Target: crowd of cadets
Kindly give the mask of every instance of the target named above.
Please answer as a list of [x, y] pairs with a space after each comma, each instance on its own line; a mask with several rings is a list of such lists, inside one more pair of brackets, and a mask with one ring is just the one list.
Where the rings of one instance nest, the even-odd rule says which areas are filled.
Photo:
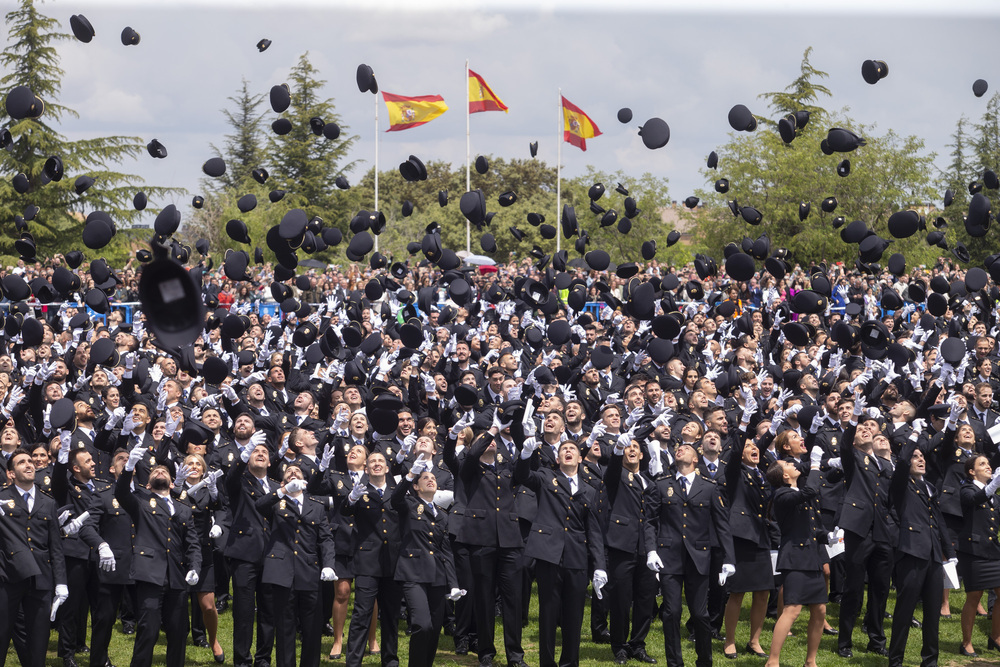
[[[135, 636], [132, 666], [150, 665], [161, 630], [170, 667], [184, 666], [188, 640], [239, 667], [304, 665], [328, 658], [356, 667], [370, 651], [387, 667], [398, 664], [401, 619], [411, 667], [434, 663], [442, 631], [453, 636], [455, 654], [477, 654], [480, 664], [524, 665], [524, 633], [533, 583], [538, 587], [538, 659], [543, 667], [577, 664], [588, 604], [591, 640], [607, 646], [607, 660], [681, 665], [684, 642], [692, 638], [699, 666], [746, 653], [778, 666], [783, 643], [805, 644], [812, 667], [823, 634], [834, 635], [839, 656], [867, 650], [900, 666], [917, 605], [922, 605], [922, 665], [938, 664], [938, 619], [950, 616], [946, 586], [959, 575], [968, 594], [961, 612], [962, 655], [974, 655], [974, 620], [985, 612], [982, 592], [1000, 588], [995, 427], [996, 341], [907, 308], [888, 320], [895, 348], [863, 339], [861, 321], [793, 336], [781, 316], [747, 311], [738, 321], [698, 310], [643, 322], [606, 308], [598, 317], [557, 311], [545, 326], [525, 308], [446, 308], [423, 327], [383, 320], [364, 302], [356, 311], [374, 335], [339, 337], [348, 315], [333, 301], [305, 322], [287, 326], [236, 315], [178, 356], [154, 348], [141, 319], [109, 330], [67, 309], [50, 313], [40, 341], [8, 338], [8, 354], [0, 358], [2, 466], [8, 483], [0, 492], [0, 665], [12, 643], [23, 666], [44, 665], [51, 631], [63, 664], [106, 667], [114, 627]], [[750, 594], [749, 642], [735, 642], [741, 607]], [[809, 616], [806, 638], [785, 639], [804, 606]], [[646, 640], [659, 617], [665, 653], [654, 655]], [[229, 606], [234, 636], [219, 637], [219, 612]], [[1000, 651], [1000, 615], [994, 615], [987, 646]], [[827, 601], [839, 602], [838, 625], [827, 622]], [[771, 638], [761, 634], [767, 615], [777, 618]]]

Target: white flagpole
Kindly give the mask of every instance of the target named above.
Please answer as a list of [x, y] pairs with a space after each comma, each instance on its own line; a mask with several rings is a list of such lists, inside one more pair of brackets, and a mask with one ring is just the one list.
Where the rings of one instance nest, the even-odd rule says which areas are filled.
[[[379, 102], [378, 97], [378, 93], [374, 97], [374, 102], [375, 148], [374, 177], [374, 210], [378, 212], [379, 202], [379, 134], [378, 111]], [[379, 250], [379, 236], [375, 234], [374, 245], [375, 252]]]
[[[465, 70], [465, 86], [467, 94], [466, 109], [466, 134], [467, 144], [466, 167], [466, 192], [471, 191], [471, 171], [470, 167], [471, 155], [471, 148], [470, 115], [469, 108], [471, 100], [468, 81], [469, 77], [469, 61], [467, 58]], [[467, 218], [466, 227], [466, 234], [467, 238], [466, 251], [471, 254], [471, 225]]]
[[563, 138], [564, 119], [562, 97], [560, 87], [559, 91], [559, 129], [557, 137], [557, 193], [556, 212], [554, 221], [554, 225], [557, 230], [556, 236], [557, 242], [557, 251], [561, 250], [561, 237], [560, 233], [561, 227], [560, 223], [561, 195], [561, 157]]

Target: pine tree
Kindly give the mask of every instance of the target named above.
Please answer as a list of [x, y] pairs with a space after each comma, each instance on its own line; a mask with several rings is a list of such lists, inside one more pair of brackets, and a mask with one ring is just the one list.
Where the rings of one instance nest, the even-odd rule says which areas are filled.
[[[345, 230], [353, 212], [344, 209], [342, 203], [347, 199], [335, 185], [336, 176], [348, 174], [354, 163], [342, 163], [357, 137], [351, 136], [336, 111], [333, 98], [322, 98], [322, 88], [326, 82], [318, 78], [318, 73], [309, 60], [308, 52], [301, 56], [290, 74], [289, 81], [291, 104], [281, 116], [291, 121], [292, 129], [288, 134], [271, 136], [268, 142], [268, 163], [272, 166], [271, 175], [276, 185], [287, 191], [289, 205], [303, 208], [312, 215], [319, 215], [330, 224], [336, 224]], [[342, 131], [337, 139], [331, 140], [312, 132], [310, 118], [320, 118], [326, 123], [336, 123]]]
[[[10, 151], [0, 151], [0, 220], [11, 221], [30, 205], [37, 205], [41, 211], [27, 226], [37, 245], [39, 258], [81, 247], [80, 234], [85, 216], [93, 210], [105, 210], [121, 228], [130, 226], [139, 216], [130, 203], [137, 190], [143, 189], [151, 201], [170, 193], [172, 189], [144, 186], [141, 178], [119, 170], [124, 162], [144, 154], [144, 144], [139, 137], [111, 136], [68, 141], [58, 130], [63, 120], [79, 117], [75, 111], [58, 103], [63, 72], [59, 65], [58, 44], [73, 37], [59, 31], [59, 21], [40, 13], [32, 0], [23, 0], [5, 16], [10, 44], [0, 55], [0, 64], [6, 73], [0, 80], [0, 93], [3, 97], [17, 85], [28, 86], [46, 105], [40, 118], [13, 121], [8, 127], [14, 140]], [[0, 233], [0, 256], [17, 256], [13, 246], [19, 235], [13, 225], [5, 225]], [[61, 157], [65, 176], [59, 182], [48, 182], [42, 168], [50, 156]], [[127, 234], [120, 234], [101, 254], [112, 260], [121, 260], [128, 252]], [[11, 178], [22, 172], [29, 178], [30, 188], [23, 196], [12, 189]], [[95, 184], [80, 196], [74, 191], [74, 182], [81, 174], [95, 178]]]

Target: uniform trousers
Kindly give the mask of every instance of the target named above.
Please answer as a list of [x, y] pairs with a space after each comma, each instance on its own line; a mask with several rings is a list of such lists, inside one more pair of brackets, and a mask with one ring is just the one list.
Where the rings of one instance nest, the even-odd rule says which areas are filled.
[[695, 635], [696, 663], [697, 667], [710, 667], [712, 663], [711, 629], [707, 609], [707, 600], [709, 585], [709, 575], [700, 574], [691, 559], [685, 554], [683, 558], [683, 574], [668, 574], [660, 571], [660, 589], [662, 597], [662, 619], [667, 667], [682, 667], [683, 663], [680, 624], [682, 611], [681, 590], [683, 588]]
[[64, 604], [60, 607], [57, 618], [58, 635], [57, 654], [62, 659], [73, 658], [78, 648], [85, 644], [88, 608], [88, 600], [94, 601], [97, 591], [97, 565], [88, 559], [65, 557], [65, 563], [67, 576], [69, 596]]
[[147, 582], [137, 581], [137, 625], [131, 667], [150, 667], [153, 662], [153, 650], [158, 638], [162, 622], [167, 637], [166, 662], [167, 667], [184, 667], [188, 632], [187, 588], [176, 589]]
[[497, 651], [495, 644], [495, 597], [498, 589], [500, 594], [506, 657], [508, 663], [523, 661], [521, 614], [522, 570], [523, 548], [509, 548], [474, 546], [471, 550], [472, 567], [474, 579], [474, 611], [478, 641], [478, 656], [481, 661], [495, 658]]
[[303, 667], [319, 667], [323, 622], [320, 604], [321, 595], [319, 590], [296, 590], [271, 584], [263, 584], [263, 595], [267, 599], [271, 609], [280, 610], [275, 616], [275, 629], [276, 661], [277, 667], [296, 667], [296, 647], [297, 629], [301, 627], [302, 634], [299, 665]]
[[[260, 585], [261, 564], [253, 562], [231, 559], [229, 565], [233, 586], [233, 655], [234, 667], [263, 667], [269, 665], [274, 641], [274, 616]], [[251, 646], [253, 642], [255, 614], [256, 620], [257, 647], [255, 655], [251, 655]]]
[[[541, 667], [571, 667], [579, 664], [581, 633], [587, 590], [588, 578], [586, 570], [566, 568], [562, 565], [536, 560], [536, 569], [539, 603], [539, 650]], [[561, 629], [562, 647], [558, 663], [555, 656], [556, 628]]]
[[401, 606], [401, 589], [392, 577], [375, 577], [368, 575], [356, 575], [354, 582], [354, 602], [347, 644], [346, 661], [348, 667], [357, 667], [361, 664], [367, 644], [368, 631], [375, 603], [377, 600], [380, 623], [380, 638], [381, 664], [385, 667], [396, 667], [398, 663], [398, 622]]
[[904, 654], [914, 610], [919, 600], [923, 607], [921, 667], [936, 667], [938, 660], [938, 633], [944, 581], [942, 562], [918, 558], [904, 553], [896, 561], [894, 571], [895, 582], [897, 593], [892, 622], [892, 632], [888, 650], [890, 667], [899, 667], [903, 664]]
[[408, 663], [409, 667], [429, 667], [434, 664], [441, 630], [445, 618], [447, 587], [443, 585], [434, 585], [425, 583], [401, 582], [402, 590], [410, 616], [409, 658]]
[[[456, 643], [461, 639], [470, 640], [476, 636], [476, 630], [474, 614], [474, 595], [467, 594], [455, 602], [455, 628], [454, 635]], [[471, 547], [452, 538], [451, 546], [455, 564], [457, 580], [460, 588], [470, 592], [475, 590], [476, 582], [472, 567]]]
[[108, 662], [108, 651], [119, 606], [121, 603], [125, 586], [121, 584], [108, 584], [98, 582], [96, 597], [91, 599], [91, 611], [92, 621], [90, 647], [90, 667], [104, 667]]
[[885, 648], [884, 617], [890, 586], [890, 572], [887, 564], [892, 562], [893, 550], [888, 544], [875, 542], [870, 531], [867, 536], [861, 537], [850, 531], [845, 531], [845, 547], [844, 562], [846, 573], [840, 611], [838, 641], [838, 648], [852, 649], [852, 634], [864, 600], [865, 580], [867, 576], [871, 613], [870, 621], [866, 626], [870, 648]]
[[5, 665], [10, 642], [14, 638], [19, 608], [23, 615], [26, 638], [23, 647], [16, 646], [20, 664], [24, 667], [40, 667], [44, 665], [48, 643], [50, 626], [49, 617], [53, 594], [52, 590], [36, 590], [34, 576], [18, 582], [6, 582], [0, 585], [0, 608], [2, 612], [0, 620], [0, 667]]
[[639, 551], [631, 553], [613, 549], [608, 549], [609, 580], [606, 596], [610, 613], [610, 628], [612, 652], [616, 654], [624, 650], [627, 654], [636, 649], [645, 649], [645, 640], [649, 630], [656, 607], [656, 595], [657, 585], [655, 573], [646, 566], [645, 558]]

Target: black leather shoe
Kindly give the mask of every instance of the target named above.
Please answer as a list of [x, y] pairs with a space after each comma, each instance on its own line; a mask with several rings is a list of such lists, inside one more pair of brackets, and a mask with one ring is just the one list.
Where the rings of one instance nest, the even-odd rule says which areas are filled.
[[201, 648], [209, 648], [210, 646], [206, 639], [205, 638], [201, 638], [194, 642], [194, 646]]
[[530, 667], [527, 663], [523, 661], [523, 659], [519, 661], [514, 661], [508, 662], [508, 667]]
[[222, 653], [218, 655], [213, 655], [213, 657], [216, 663], [221, 664], [225, 662], [226, 658], [224, 651], [223, 653]]
[[492, 658], [481, 658], [478, 663], [479, 667], [493, 667], [493, 662]]
[[711, 632], [711, 639], [718, 641], [724, 641], [725, 637], [719, 630], [713, 629]]
[[960, 651], [959, 652], [961, 656], [975, 658], [979, 657], [975, 651], [965, 651], [964, 647], [960, 647]]
[[749, 642], [745, 647], [745, 651], [750, 654], [759, 657], [768, 658], [768, 653], [763, 652], [759, 652], [753, 649]]
[[636, 648], [631, 651], [631, 657], [636, 660], [648, 664], [656, 664], [657, 660], [648, 654], [644, 648]]
[[853, 653], [852, 649], [844, 647], [845, 648], [839, 648], [835, 651], [837, 655], [843, 658], [853, 658]]
[[867, 653], [887, 657], [888, 653], [887, 649], [883, 647], [877, 647], [869, 646], [865, 648]]
[[78, 667], [78, 663], [76, 662], [75, 658], [69, 657], [71, 658], [64, 658], [63, 663], [64, 667]]
[[76, 653], [86, 654], [90, 654], [90, 649], [88, 645], [84, 645], [82, 646], [77, 648]]
[[462, 638], [457, 640], [455, 644], [455, 655], [467, 655], [469, 652], [469, 642], [467, 638]]
[[732, 660], [736, 660], [738, 657], [738, 653], [734, 651], [733, 653], [728, 653], [724, 651], [723, 650], [723, 654], [726, 659]]
[[987, 650], [991, 650], [1000, 651], [1000, 646], [997, 642], [992, 639], [989, 639], [987, 645]]
[[910, 623], [912, 628], [921, 629], [922, 627], [922, 623], [918, 620], [916, 618], [912, 618]]
[[824, 626], [823, 633], [825, 635], [834, 636], [838, 635], [838, 630], [834, 628], [825, 628]]
[[323, 635], [327, 637], [331, 637], [335, 635], [335, 631], [332, 625], [329, 622], [325, 624], [323, 631]]
[[625, 651], [620, 651], [615, 654], [614, 661], [616, 665], [623, 665], [628, 664], [629, 658]]
[[611, 639], [610, 632], [606, 631], [592, 636], [593, 643], [598, 644], [606, 645], [611, 643]]
[[123, 622], [122, 626], [122, 630], [123, 634], [128, 635], [134, 635], [136, 631], [135, 622]]

